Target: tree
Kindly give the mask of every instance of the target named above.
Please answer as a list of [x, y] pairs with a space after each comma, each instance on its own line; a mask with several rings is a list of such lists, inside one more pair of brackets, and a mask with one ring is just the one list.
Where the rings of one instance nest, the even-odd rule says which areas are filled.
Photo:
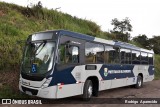
[[153, 38], [147, 38], [147, 37], [144, 33], [143, 35], [139, 35], [139, 36], [133, 38], [132, 40], [138, 44], [140, 44], [142, 47], [150, 50], [153, 49], [154, 53], [156, 54], [160, 54], [160, 36], [153, 36]]
[[43, 6], [40, 0], [39, 2], [32, 7], [33, 10], [36, 17], [40, 18], [45, 19], [43, 10]]
[[154, 53], [159, 54], [160, 54], [160, 36], [154, 36], [153, 38], [149, 39], [149, 45], [154, 51]]
[[121, 21], [120, 22], [117, 18], [113, 19], [112, 18], [111, 25], [115, 26], [114, 27], [112, 31], [111, 29], [111, 33], [115, 34], [116, 35], [116, 39], [127, 42], [130, 40], [130, 33], [128, 33], [132, 31], [132, 25], [130, 23], [130, 19], [126, 17], [126, 18]]
[[43, 7], [41, 2], [40, 0], [37, 4], [38, 7], [41, 8]]
[[151, 48], [149, 44], [149, 40], [147, 36], [144, 34], [142, 35], [138, 35], [140, 36], [135, 37], [132, 39], [133, 41], [138, 43], [139, 44], [144, 48], [149, 49]]

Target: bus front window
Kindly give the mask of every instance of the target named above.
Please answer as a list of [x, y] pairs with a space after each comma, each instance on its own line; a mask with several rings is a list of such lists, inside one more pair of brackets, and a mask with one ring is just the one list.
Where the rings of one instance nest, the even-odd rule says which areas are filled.
[[44, 41], [40, 42], [32, 42], [28, 43], [25, 49], [25, 50], [22, 66], [22, 72], [29, 74], [43, 74], [50, 70], [51, 70], [53, 63], [54, 52], [55, 46], [55, 42], [51, 41]]

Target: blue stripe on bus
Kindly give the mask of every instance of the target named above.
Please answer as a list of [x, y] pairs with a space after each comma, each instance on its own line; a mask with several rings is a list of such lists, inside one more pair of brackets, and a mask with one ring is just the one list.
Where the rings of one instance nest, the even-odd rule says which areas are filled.
[[65, 30], [60, 30], [60, 34], [64, 34], [69, 36], [81, 39], [90, 40], [88, 41], [92, 41], [96, 38], [95, 37], [83, 34], [73, 32]]
[[148, 73], [149, 71], [149, 75], [154, 75], [154, 66], [149, 66]]
[[53, 78], [50, 84], [48, 85], [50, 86], [57, 85], [57, 83], [71, 84], [76, 83], [76, 81], [72, 74], [71, 73], [74, 68], [75, 67], [71, 67], [61, 70], [61, 71], [56, 69], [56, 68], [55, 66], [55, 70], [52, 75]]
[[[111, 80], [117, 78], [115, 79], [120, 79], [128, 77], [128, 78], [132, 77], [136, 77], [135, 76], [133, 72], [134, 65], [114, 65], [110, 64], [112, 65], [103, 65], [100, 70], [99, 72], [101, 76], [103, 79], [104, 80]], [[57, 83], [72, 84], [76, 83], [76, 81], [71, 72], [73, 71], [74, 67], [70, 67], [62, 70], [61, 71], [56, 69], [56, 68], [55, 66], [55, 70], [52, 75], [53, 78], [50, 84], [48, 85], [50, 86], [57, 85]], [[104, 74], [104, 68], [107, 68], [109, 70], [131, 70], [131, 73], [115, 73], [111, 74], [109, 72], [107, 76], [104, 75]], [[154, 75], [154, 69], [153, 71], [154, 66], [150, 66], [148, 70], [149, 74], [150, 75]]]
[[[122, 65], [124, 66], [118, 65], [103, 65], [99, 72], [100, 72], [100, 74], [104, 81], [105, 80], [111, 80], [117, 78], [115, 79], [119, 79], [129, 77], [134, 77], [133, 71], [134, 65]], [[109, 70], [131, 70], [131, 73], [115, 73], [111, 74], [109, 72], [107, 76], [104, 75], [104, 74], [104, 68], [107, 68]]]

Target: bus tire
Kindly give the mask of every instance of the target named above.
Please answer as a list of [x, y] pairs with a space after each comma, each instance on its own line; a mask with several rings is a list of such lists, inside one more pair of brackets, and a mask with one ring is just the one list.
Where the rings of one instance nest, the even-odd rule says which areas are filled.
[[93, 92], [93, 85], [91, 80], [86, 80], [85, 85], [84, 83], [83, 95], [84, 96], [82, 96], [84, 101], [87, 101], [91, 99]]
[[143, 83], [143, 80], [141, 76], [139, 75], [138, 74], [136, 85], [135, 83], [135, 88], [139, 88], [138, 89], [142, 87]]
[[95, 86], [99, 84], [93, 84], [93, 95], [94, 97], [98, 97], [98, 86]]

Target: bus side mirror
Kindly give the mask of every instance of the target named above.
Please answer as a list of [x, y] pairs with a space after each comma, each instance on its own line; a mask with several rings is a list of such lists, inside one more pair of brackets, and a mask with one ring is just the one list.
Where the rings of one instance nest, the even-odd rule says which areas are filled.
[[78, 47], [74, 46], [73, 45], [72, 51], [72, 55], [78, 55], [79, 51], [78, 53]]

